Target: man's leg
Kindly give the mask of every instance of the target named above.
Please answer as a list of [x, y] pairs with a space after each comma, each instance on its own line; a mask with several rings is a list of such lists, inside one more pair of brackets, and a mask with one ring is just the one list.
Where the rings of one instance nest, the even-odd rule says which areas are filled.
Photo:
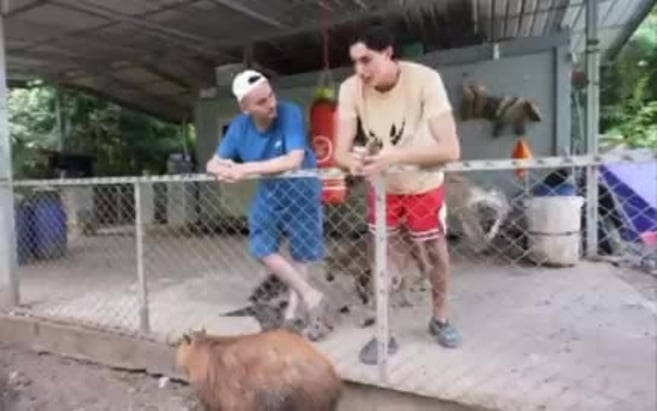
[[[323, 207], [321, 203], [321, 182], [317, 179], [300, 179], [295, 181], [294, 194], [295, 200], [287, 207], [283, 220], [284, 230], [289, 242], [291, 256], [298, 271], [308, 283], [308, 265], [322, 260], [324, 256]], [[306, 311], [308, 322], [305, 335], [312, 340], [316, 340], [324, 336], [333, 328], [333, 324], [328, 305], [321, 292], [316, 291], [317, 298], [311, 301], [307, 300], [301, 295]]]
[[[304, 277], [293, 265], [277, 252], [266, 255], [261, 260], [270, 271], [276, 275], [292, 289], [296, 292], [298, 297], [303, 301], [304, 305], [310, 309], [316, 307], [320, 302], [323, 296], [321, 292], [312, 287], [308, 281]], [[293, 315], [295, 311], [291, 311], [286, 310], [287, 313]]]
[[[249, 238], [251, 254], [263, 264], [267, 270], [275, 275], [291, 289], [295, 291], [304, 303], [308, 306], [314, 307], [320, 302], [322, 295], [309, 284], [301, 273], [279, 253], [280, 239], [282, 235], [281, 228], [282, 217], [281, 212], [257, 199], [252, 208], [249, 218]], [[294, 311], [285, 310], [289, 313]]]
[[[298, 292], [291, 288], [290, 287], [289, 292], [288, 305], [284, 314], [284, 320], [293, 320], [296, 316], [300, 301], [300, 296]], [[292, 264], [295, 269], [303, 278], [308, 283], [308, 265], [302, 262], [293, 261]]]
[[435, 335], [440, 345], [449, 348], [458, 346], [460, 338], [456, 330], [448, 321], [447, 302], [447, 293], [449, 282], [450, 264], [446, 238], [446, 209], [443, 203], [443, 192], [441, 188], [426, 193], [407, 197], [404, 205], [407, 212], [408, 225], [412, 235], [418, 246], [423, 248], [429, 264], [427, 271], [432, 289], [432, 315], [429, 325], [430, 334]]

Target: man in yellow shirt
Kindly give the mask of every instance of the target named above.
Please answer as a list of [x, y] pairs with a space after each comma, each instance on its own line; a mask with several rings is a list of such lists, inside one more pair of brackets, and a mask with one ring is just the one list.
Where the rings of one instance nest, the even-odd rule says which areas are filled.
[[[362, 175], [369, 180], [394, 165], [435, 166], [460, 159], [460, 148], [452, 108], [439, 72], [419, 64], [394, 59], [393, 40], [389, 31], [382, 27], [374, 26], [356, 37], [350, 44], [350, 55], [355, 67], [355, 73], [340, 85], [337, 121], [336, 162], [356, 175]], [[390, 236], [389, 267], [398, 271], [401, 265], [400, 254], [408, 250], [400, 250], [394, 236], [403, 223], [415, 242], [427, 257], [429, 265], [427, 272], [432, 286], [433, 311], [428, 330], [443, 347], [457, 348], [460, 337], [447, 318], [447, 289], [449, 274], [449, 258], [445, 236], [446, 212], [444, 201], [443, 173], [429, 170], [391, 172], [386, 179], [386, 220]], [[352, 149], [357, 132], [358, 120], [369, 143], [381, 148], [377, 153], [363, 156]], [[372, 340], [361, 349], [360, 360], [371, 365], [377, 361], [376, 339]], [[372, 231], [374, 226], [374, 195], [371, 187], [368, 199], [368, 222]]]

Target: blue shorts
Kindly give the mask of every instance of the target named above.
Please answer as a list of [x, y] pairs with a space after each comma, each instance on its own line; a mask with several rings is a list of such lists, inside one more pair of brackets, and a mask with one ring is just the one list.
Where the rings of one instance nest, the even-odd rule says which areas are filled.
[[321, 201], [321, 180], [314, 178], [294, 178], [277, 182], [281, 185], [264, 187], [259, 187], [249, 213], [249, 247], [251, 255], [257, 259], [261, 259], [275, 253], [279, 252], [280, 243], [283, 236], [288, 239], [292, 259], [297, 262], [303, 263], [320, 261], [324, 256], [323, 233], [323, 207]]

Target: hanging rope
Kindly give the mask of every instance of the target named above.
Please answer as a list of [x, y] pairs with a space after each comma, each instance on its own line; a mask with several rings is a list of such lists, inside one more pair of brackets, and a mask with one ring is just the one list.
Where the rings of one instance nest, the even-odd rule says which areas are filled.
[[[320, 31], [322, 38], [322, 54], [323, 66], [319, 81], [318, 87], [328, 86], [333, 87], [334, 83], [330, 67], [329, 38], [330, 37], [329, 32], [331, 14], [331, 8], [322, 0], [318, 2], [321, 11], [320, 18]], [[328, 79], [328, 84], [324, 82]]]
[[328, 34], [329, 26], [329, 11], [322, 1], [321, 29], [323, 48], [323, 63], [325, 71], [330, 69], [329, 52], [329, 32]]
[[244, 47], [243, 54], [243, 63], [246, 69], [251, 69], [253, 68], [253, 43], [252, 45], [251, 43]]

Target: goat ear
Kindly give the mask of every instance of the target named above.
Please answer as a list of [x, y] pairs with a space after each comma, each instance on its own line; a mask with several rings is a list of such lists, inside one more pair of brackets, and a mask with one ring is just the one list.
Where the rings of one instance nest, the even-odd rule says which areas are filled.
[[182, 337], [182, 341], [183, 341], [187, 344], [191, 344], [192, 340], [192, 338], [188, 333], [184, 333]]

